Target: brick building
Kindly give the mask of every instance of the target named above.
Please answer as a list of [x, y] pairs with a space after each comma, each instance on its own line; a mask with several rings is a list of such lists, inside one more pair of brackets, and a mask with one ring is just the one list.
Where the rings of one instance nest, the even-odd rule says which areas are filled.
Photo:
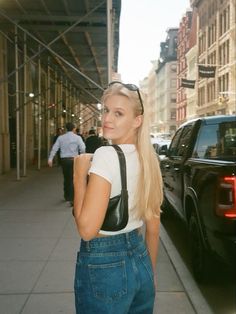
[[179, 26], [177, 41], [177, 90], [176, 95], [177, 93], [176, 102], [176, 119], [177, 125], [179, 125], [186, 121], [187, 113], [187, 93], [186, 88], [181, 85], [182, 78], [187, 78], [187, 67], [186, 54], [190, 47], [190, 33], [192, 22], [192, 11], [187, 11], [185, 15], [183, 16]]

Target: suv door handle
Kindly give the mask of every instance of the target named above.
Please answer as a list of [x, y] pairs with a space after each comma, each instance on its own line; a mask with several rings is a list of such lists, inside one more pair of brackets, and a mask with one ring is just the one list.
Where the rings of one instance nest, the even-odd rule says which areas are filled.
[[170, 165], [168, 164], [164, 166], [167, 170], [168, 169], [170, 168]]
[[175, 172], [176, 171], [179, 171], [179, 168], [178, 167], [174, 167]]

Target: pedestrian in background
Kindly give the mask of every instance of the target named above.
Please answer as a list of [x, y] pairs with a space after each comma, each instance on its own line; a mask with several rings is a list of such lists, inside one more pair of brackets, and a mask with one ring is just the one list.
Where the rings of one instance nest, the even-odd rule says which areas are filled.
[[[132, 313], [147, 314], [153, 313], [155, 293], [156, 267], [159, 236], [160, 214], [160, 208], [162, 200], [162, 180], [158, 160], [150, 141], [149, 114], [144, 106], [144, 95], [142, 98], [138, 87], [132, 84], [124, 84], [120, 82], [111, 82], [103, 95], [102, 102], [104, 106], [104, 112], [102, 118], [103, 136], [119, 146], [125, 154], [127, 173], [127, 182], [129, 210], [129, 220], [125, 228], [119, 231], [104, 231], [102, 227], [108, 204], [110, 198], [120, 194], [121, 189], [120, 168], [117, 154], [112, 146], [103, 146], [97, 149], [93, 155], [85, 154], [75, 158], [74, 173], [74, 187], [75, 191], [74, 206], [74, 215], [78, 231], [82, 239], [77, 260], [74, 285], [75, 291], [76, 314], [92, 314], [96, 313], [111, 314], [115, 313], [124, 314]], [[145, 223], [145, 241], [140, 229]], [[89, 172], [89, 179], [87, 185], [87, 176]]]
[[76, 128], [76, 134], [80, 136], [85, 143], [85, 139], [84, 136], [80, 133], [80, 129], [78, 128]]
[[[54, 144], [59, 136], [63, 134], [63, 130], [60, 126], [58, 129], [57, 127], [56, 133], [53, 138], [53, 143], [51, 144]], [[59, 166], [61, 164], [60, 157], [60, 149], [59, 149], [56, 154], [57, 158], [57, 165]]]
[[59, 127], [58, 129], [57, 127], [56, 133], [53, 138], [53, 144], [54, 144], [59, 136], [63, 134], [63, 128]]
[[89, 134], [85, 141], [86, 149], [86, 153], [94, 153], [96, 149], [103, 145], [102, 144], [101, 140], [97, 134], [96, 133], [94, 129], [90, 129], [89, 132]]
[[74, 157], [80, 154], [85, 153], [85, 145], [81, 137], [76, 134], [76, 128], [74, 124], [69, 121], [66, 125], [66, 133], [58, 137], [52, 148], [48, 160], [48, 164], [51, 168], [53, 164], [53, 158], [60, 149], [61, 164], [64, 178], [64, 199], [69, 202], [72, 207], [73, 203], [74, 194], [73, 181], [73, 169]]

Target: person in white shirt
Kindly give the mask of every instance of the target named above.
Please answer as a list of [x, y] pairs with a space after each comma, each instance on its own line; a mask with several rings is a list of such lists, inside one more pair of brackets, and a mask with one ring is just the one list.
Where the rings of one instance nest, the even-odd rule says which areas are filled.
[[81, 137], [76, 134], [76, 128], [74, 124], [69, 121], [66, 125], [67, 132], [64, 134], [59, 136], [53, 146], [49, 155], [48, 162], [49, 167], [52, 167], [53, 163], [53, 159], [57, 152], [60, 151], [60, 157], [63, 174], [64, 180], [64, 199], [70, 203], [70, 205], [73, 205], [74, 192], [73, 183], [73, 167], [74, 157], [80, 154], [85, 153], [85, 145]]
[[[121, 189], [120, 170], [117, 154], [112, 146], [99, 147], [94, 154], [85, 154], [75, 158], [74, 171], [74, 216], [78, 231], [81, 237], [80, 251], [77, 258], [74, 284], [76, 313], [85, 314], [101, 313], [106, 314], [144, 313], [149, 314], [153, 313], [156, 282], [156, 267], [158, 247], [160, 218], [160, 207], [163, 199], [162, 190], [162, 181], [158, 159], [150, 141], [149, 114], [144, 106], [144, 96], [135, 85], [114, 81], [109, 84], [102, 97], [102, 103], [104, 107], [102, 122], [103, 136], [121, 148], [125, 156], [127, 172], [128, 206], [129, 217], [127, 225], [120, 231], [107, 231], [102, 228], [110, 197], [120, 194]], [[145, 241], [140, 229], [145, 223]]]

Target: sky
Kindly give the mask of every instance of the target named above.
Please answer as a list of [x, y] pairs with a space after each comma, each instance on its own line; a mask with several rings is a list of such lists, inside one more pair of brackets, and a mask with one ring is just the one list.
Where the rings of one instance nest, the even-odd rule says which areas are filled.
[[120, 23], [120, 43], [118, 59], [118, 71], [121, 75], [122, 81], [126, 83], [133, 83], [138, 85], [140, 80], [142, 80], [147, 76], [152, 67], [151, 61], [159, 59], [160, 47], [160, 43], [166, 40], [167, 35], [166, 30], [172, 27], [178, 27], [183, 15], [185, 14], [187, 9], [190, 8], [190, 0], [122, 0]]

